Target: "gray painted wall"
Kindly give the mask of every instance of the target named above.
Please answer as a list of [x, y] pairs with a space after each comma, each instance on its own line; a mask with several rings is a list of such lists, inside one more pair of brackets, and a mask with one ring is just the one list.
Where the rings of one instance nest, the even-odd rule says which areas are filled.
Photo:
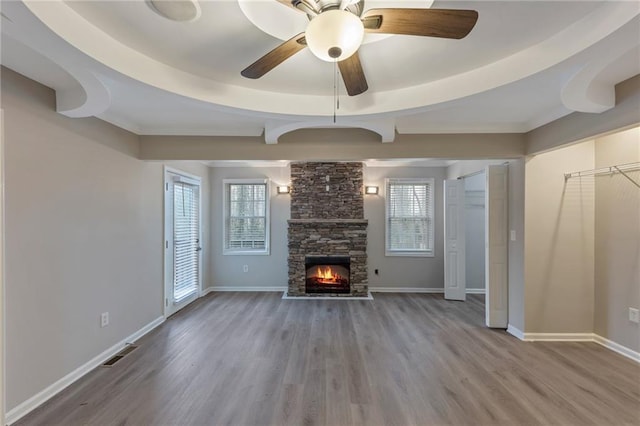
[[[440, 167], [364, 167], [364, 185], [375, 185], [380, 187], [379, 195], [371, 195], [365, 196], [365, 218], [369, 220], [368, 235], [369, 287], [374, 289], [378, 287], [407, 288], [444, 288], [443, 209], [443, 181], [447, 169]], [[413, 257], [385, 256], [385, 201], [384, 186], [386, 178], [435, 178], [435, 204], [434, 209], [435, 223], [434, 246], [435, 257]], [[375, 269], [379, 269], [379, 274], [375, 275]]]
[[[276, 195], [276, 186], [289, 184], [290, 174], [289, 167], [266, 167], [261, 168], [245, 167], [212, 167], [210, 171], [211, 209], [211, 229], [210, 284], [214, 287], [281, 287], [286, 288], [288, 280], [287, 253], [287, 221], [290, 217], [290, 195]], [[270, 217], [270, 255], [223, 255], [223, 228], [224, 214], [223, 197], [224, 191], [223, 180], [229, 178], [267, 178], [271, 180]], [[243, 272], [243, 265], [248, 265], [248, 272]]]
[[[621, 174], [595, 177], [595, 332], [599, 335], [640, 353], [640, 325], [628, 321], [628, 307], [640, 308], [640, 190]], [[633, 162], [640, 162], [640, 127], [597, 139], [595, 145], [596, 168]], [[628, 173], [636, 182], [640, 182], [640, 171]]]
[[[6, 288], [6, 403], [9, 411], [163, 314], [163, 243], [162, 164], [137, 160], [138, 146], [137, 136], [96, 119], [70, 119], [55, 113], [55, 92], [4, 68], [2, 74], [2, 107], [5, 113]], [[100, 312], [110, 312], [110, 325], [104, 328], [99, 327]], [[206, 178], [208, 171], [204, 165], [188, 165], [191, 171], [199, 171]], [[208, 205], [208, 188], [203, 190], [204, 202]]]
[[594, 165], [594, 142], [590, 141], [542, 154], [529, 159], [526, 165], [525, 216], [526, 220], [525, 263], [525, 333], [589, 333], [593, 331], [594, 279], [594, 211], [595, 207], [593, 178], [564, 180], [564, 173], [592, 169]]
[[[365, 196], [365, 218], [369, 220], [368, 235], [369, 287], [398, 287], [443, 288], [442, 203], [442, 181], [445, 172], [444, 168], [404, 167], [365, 167], [364, 172], [365, 185], [378, 185], [382, 191], [379, 196]], [[269, 178], [274, 183], [285, 184], [289, 183], [289, 168], [213, 167], [210, 174], [212, 223], [211, 228], [212, 253], [211, 260], [211, 283], [213, 287], [287, 287], [287, 222], [289, 218], [290, 196], [275, 194], [275, 185], [272, 185], [271, 204], [271, 254], [267, 256], [249, 255], [222, 255], [223, 204], [222, 204], [223, 178]], [[435, 203], [435, 257], [385, 257], [384, 223], [385, 219], [384, 190], [384, 180], [388, 177], [434, 177], [436, 182]], [[243, 265], [248, 265], [250, 271], [243, 273]], [[375, 275], [374, 269], [379, 269], [379, 275]]]
[[[526, 167], [526, 222], [527, 230], [526, 255], [526, 333], [594, 333], [635, 351], [640, 351], [640, 327], [628, 320], [628, 307], [640, 307], [640, 190], [621, 175], [573, 178], [564, 183], [563, 173], [640, 161], [640, 128], [635, 128], [542, 154], [528, 160]], [[631, 172], [630, 175], [640, 182], [640, 172]]]

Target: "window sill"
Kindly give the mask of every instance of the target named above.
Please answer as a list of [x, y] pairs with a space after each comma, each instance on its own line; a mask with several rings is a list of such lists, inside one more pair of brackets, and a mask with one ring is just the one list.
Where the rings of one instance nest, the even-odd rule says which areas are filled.
[[243, 251], [227, 250], [223, 250], [223, 255], [238, 255], [242, 256], [251, 255], [263, 256], [270, 255], [270, 251], [268, 250], [254, 251]]
[[433, 251], [427, 252], [405, 251], [387, 251], [389, 250], [385, 251], [385, 256], [390, 257], [435, 257], [435, 255]]

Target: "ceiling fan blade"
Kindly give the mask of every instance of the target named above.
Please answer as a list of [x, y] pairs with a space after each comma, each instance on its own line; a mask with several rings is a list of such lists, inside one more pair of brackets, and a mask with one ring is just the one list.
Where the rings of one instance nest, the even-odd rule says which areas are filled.
[[368, 85], [361, 64], [358, 53], [358, 51], [348, 58], [338, 62], [339, 69], [349, 96], [355, 96], [365, 92], [368, 89]]
[[366, 31], [370, 33], [380, 33], [425, 36], [457, 39], [464, 38], [474, 27], [478, 18], [478, 13], [474, 10], [440, 9], [381, 8], [379, 9], [370, 9], [363, 14], [362, 19]]
[[281, 63], [298, 52], [306, 47], [306, 42], [304, 33], [300, 33], [287, 41], [281, 44], [240, 72], [242, 76], [253, 79], [256, 79], [261, 77]]

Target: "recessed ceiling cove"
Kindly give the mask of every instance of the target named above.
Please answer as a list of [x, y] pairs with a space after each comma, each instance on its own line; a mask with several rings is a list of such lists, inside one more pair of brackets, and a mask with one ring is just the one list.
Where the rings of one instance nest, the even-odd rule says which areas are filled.
[[[625, 59], [629, 52], [637, 52], [640, 8], [636, 1], [386, 1], [366, 0], [356, 2], [364, 17], [370, 10], [388, 8], [477, 10], [478, 20], [470, 33], [461, 40], [410, 35], [367, 34], [357, 52], [369, 89], [356, 96], [348, 96], [344, 82], [335, 76], [336, 64], [318, 59], [306, 47], [257, 79], [245, 78], [240, 73], [265, 54], [308, 28], [309, 15], [289, 6], [286, 0], [183, 1], [200, 9], [198, 19], [180, 20], [194, 13], [161, 15], [152, 9], [148, 0], [116, 1], [25, 1], [3, 2], [2, 64], [55, 88], [66, 109], [60, 111], [75, 116], [94, 115], [140, 133], [243, 134], [243, 128], [253, 135], [270, 128], [277, 137], [279, 130], [332, 124], [336, 90], [340, 101], [337, 125], [372, 128], [384, 123], [384, 133], [393, 136], [394, 132], [525, 131], [577, 110], [600, 111], [612, 105], [609, 92], [620, 78], [637, 75], [637, 63]], [[55, 85], [45, 68], [29, 66], [32, 62], [51, 63], [73, 78], [81, 89], [69, 87], [68, 80]], [[317, 4], [333, 4], [337, 0], [320, 0]], [[598, 98], [588, 95], [598, 88]]]

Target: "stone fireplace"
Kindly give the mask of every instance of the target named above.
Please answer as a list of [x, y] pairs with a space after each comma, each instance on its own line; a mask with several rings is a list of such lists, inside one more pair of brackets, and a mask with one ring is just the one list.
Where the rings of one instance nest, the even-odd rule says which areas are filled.
[[367, 255], [367, 222], [364, 218], [362, 164], [353, 162], [345, 163], [315, 162], [311, 163], [292, 163], [291, 168], [291, 218], [288, 222], [289, 278], [287, 296], [325, 296], [360, 297], [368, 295]]

